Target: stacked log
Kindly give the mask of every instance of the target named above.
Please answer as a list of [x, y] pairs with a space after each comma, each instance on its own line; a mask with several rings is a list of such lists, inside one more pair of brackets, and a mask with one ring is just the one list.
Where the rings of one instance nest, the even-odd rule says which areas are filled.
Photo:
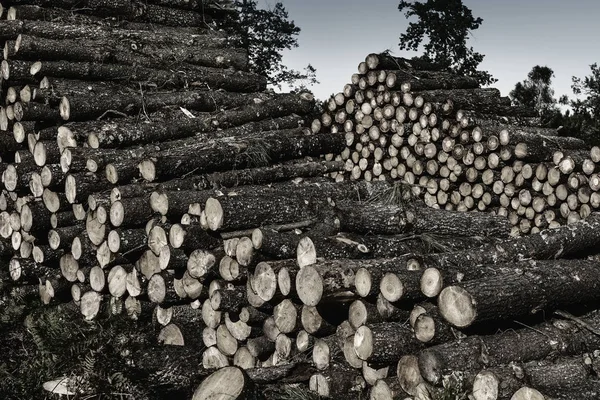
[[358, 71], [344, 89], [325, 103], [323, 114], [311, 123], [312, 132], [344, 134], [347, 147], [335, 158], [345, 162], [345, 172], [331, 174], [339, 180], [392, 180], [404, 182], [429, 206], [449, 210], [491, 212], [508, 218], [514, 227], [513, 234], [535, 233], [547, 227], [552, 228], [582, 219], [600, 207], [600, 185], [596, 165], [600, 161], [600, 148], [590, 148], [580, 139], [559, 136], [556, 130], [537, 127], [534, 110], [511, 106], [508, 97], [502, 97], [497, 89], [481, 89], [475, 79], [455, 75], [423, 62], [392, 57], [385, 54], [370, 54], [358, 67]]
[[[455, 389], [476, 399], [595, 398], [598, 388], [598, 311], [598, 261], [581, 259], [600, 245], [600, 216], [589, 207], [572, 203], [565, 217], [559, 202], [535, 207], [535, 185], [548, 183], [557, 199], [578, 180], [579, 188], [591, 183], [597, 150], [585, 153], [577, 140], [540, 136], [540, 128], [507, 128], [497, 113], [519, 122], [530, 121], [530, 111], [512, 107], [492, 89], [478, 89], [471, 79], [370, 55], [341, 95], [333, 97], [321, 119], [304, 128], [315, 103], [311, 94], [274, 94], [265, 90], [265, 79], [248, 71], [247, 54], [230, 46], [228, 36], [207, 28], [234, 12], [217, 2], [166, 0], [134, 1], [6, 0], [7, 20], [0, 24], [0, 36], [5, 43], [2, 67], [2, 192], [0, 196], [0, 256], [5, 262], [0, 290], [33, 290], [47, 308], [72, 304], [86, 321], [122, 317], [147, 322], [154, 346], [120, 353], [127, 367], [152, 378], [149, 387], [162, 393], [173, 387], [195, 390], [193, 398], [256, 398], [268, 387], [309, 389], [324, 397], [388, 399], [404, 396], [420, 399]], [[502, 200], [510, 183], [515, 187], [507, 207]], [[76, 392], [94, 395], [87, 381]], [[529, 216], [533, 213], [531, 229], [520, 229]], [[550, 171], [558, 171], [556, 184], [549, 183]], [[60, 386], [54, 381], [44, 386], [50, 392]], [[540, 322], [543, 311], [556, 318]]]

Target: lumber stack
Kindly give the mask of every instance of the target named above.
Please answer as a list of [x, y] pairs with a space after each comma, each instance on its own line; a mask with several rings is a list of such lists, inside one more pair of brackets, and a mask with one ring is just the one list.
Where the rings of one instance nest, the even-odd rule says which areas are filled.
[[[92, 321], [125, 318], [139, 331], [114, 337], [122, 350], [105, 360], [114, 384], [116, 375], [144, 381], [142, 398], [162, 398], [176, 392], [194, 399], [282, 397], [282, 391], [309, 390], [327, 398], [435, 398], [451, 391], [478, 399], [597, 398], [599, 262], [593, 255], [600, 242], [600, 214], [593, 213], [595, 189], [563, 213], [561, 203], [550, 204], [549, 193], [538, 208], [537, 183], [572, 194], [592, 183], [595, 154], [573, 139], [543, 136], [541, 128], [507, 128], [499, 114], [516, 123], [534, 123], [530, 111], [512, 107], [493, 90], [479, 89], [470, 79], [423, 67], [388, 65], [389, 59], [371, 55], [341, 95], [335, 96], [320, 119], [310, 123], [314, 100], [311, 94], [274, 94], [265, 90], [265, 79], [248, 71], [248, 54], [230, 44], [233, 37], [215, 28], [235, 11], [222, 2], [170, 0], [134, 1], [4, 0], [0, 32], [5, 47], [2, 64], [0, 239], [1, 296], [38, 297], [45, 308], [64, 308], [66, 317]], [[54, 393], [93, 395], [100, 389], [73, 368], [68, 378], [46, 382], [43, 388]], [[560, 149], [568, 151], [555, 165], [548, 163]], [[564, 173], [566, 159], [575, 162], [572, 170]], [[554, 170], [560, 171], [556, 183], [548, 183]], [[542, 321], [543, 311], [556, 318]]]
[[326, 102], [323, 114], [312, 122], [312, 131], [326, 133], [335, 132], [343, 134], [346, 140], [346, 149], [335, 158], [346, 163], [344, 173], [332, 173], [339, 180], [400, 180], [412, 186], [415, 193], [431, 207], [463, 211], [478, 210], [506, 216], [514, 227], [514, 234], [536, 232], [547, 227], [554, 227], [584, 218], [600, 206], [599, 181], [596, 164], [600, 161], [600, 148], [590, 148], [580, 139], [558, 136], [557, 131], [536, 126], [535, 112], [526, 108], [511, 106], [509, 98], [501, 96], [496, 88], [481, 89], [475, 79], [449, 73], [425, 62], [392, 57], [385, 54], [370, 54], [358, 67], [358, 71], [340, 93], [333, 96]]

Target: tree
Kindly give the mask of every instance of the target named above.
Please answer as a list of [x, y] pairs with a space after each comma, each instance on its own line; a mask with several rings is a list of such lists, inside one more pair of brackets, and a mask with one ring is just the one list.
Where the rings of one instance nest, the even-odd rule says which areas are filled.
[[429, 40], [424, 46], [425, 53], [424, 58], [434, 63], [448, 68], [457, 73], [474, 77], [483, 85], [488, 85], [497, 81], [486, 71], [481, 71], [477, 69], [485, 56], [477, 52], [467, 45], [467, 39], [470, 32], [479, 28], [484, 19], [474, 17], [471, 10], [463, 4], [461, 0], [427, 0], [426, 2], [402, 0], [398, 7], [400, 12], [406, 10], [405, 14], [406, 18], [417, 17], [417, 22], [410, 22], [406, 32], [400, 36], [400, 49], [417, 51], [427, 35]]
[[231, 18], [225, 21], [221, 27], [235, 36], [234, 44], [247, 50], [250, 58], [250, 67], [251, 71], [267, 77], [268, 83], [280, 88], [284, 84], [303, 88], [319, 82], [316, 79], [316, 69], [309, 64], [302, 72], [290, 69], [282, 64], [283, 50], [298, 47], [297, 37], [301, 30], [294, 22], [289, 20], [288, 14], [281, 2], [276, 2], [272, 9], [260, 9], [256, 0], [236, 0], [234, 4], [237, 8], [238, 14], [237, 18]]
[[535, 65], [529, 73], [526, 80], [517, 83], [509, 95], [514, 105], [520, 105], [529, 107], [535, 110], [541, 118], [542, 124], [544, 126], [557, 128], [562, 123], [562, 116], [558, 106], [558, 102], [554, 97], [554, 91], [551, 86], [554, 73], [552, 69], [546, 66]]
[[596, 145], [600, 145], [600, 68], [597, 63], [590, 65], [591, 71], [591, 75], [587, 76], [582, 79], [577, 77], [572, 77], [572, 88], [574, 95], [583, 97], [573, 100], [561, 99], [561, 103], [570, 106], [572, 110], [567, 112], [565, 116], [565, 129], [568, 134], [578, 136], [592, 144]]

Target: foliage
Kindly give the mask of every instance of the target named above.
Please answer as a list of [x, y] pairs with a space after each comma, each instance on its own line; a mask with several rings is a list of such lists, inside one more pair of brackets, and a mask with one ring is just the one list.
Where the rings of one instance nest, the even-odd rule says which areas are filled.
[[565, 96], [561, 97], [558, 103], [570, 106], [571, 110], [566, 111], [562, 119], [563, 128], [561, 134], [578, 137], [584, 140], [591, 145], [600, 145], [600, 68], [597, 63], [590, 65], [591, 74], [583, 78], [576, 77], [572, 77], [572, 89], [574, 94], [579, 97], [573, 99], [569, 99]]
[[513, 104], [524, 106], [534, 109], [540, 117], [543, 126], [548, 127], [557, 128], [562, 122], [562, 118], [561, 113], [558, 107], [558, 102], [554, 95], [554, 91], [551, 86], [554, 72], [550, 67], [535, 65], [528, 74], [527, 79], [516, 84], [514, 89], [509, 94]]
[[147, 398], [145, 384], [137, 381], [138, 376], [129, 369], [123, 360], [122, 353], [140, 347], [138, 330], [145, 330], [132, 321], [122, 316], [114, 316], [100, 321], [84, 321], [78, 307], [71, 303], [54, 306], [42, 306], [38, 296], [19, 296], [12, 292], [0, 294], [0, 330], [2, 337], [0, 344], [0, 399], [19, 399], [56, 398], [43, 390], [43, 383], [65, 376], [77, 382], [79, 394], [70, 399], [142, 399]]
[[417, 17], [417, 22], [410, 22], [406, 32], [400, 36], [400, 49], [417, 51], [427, 36], [429, 40], [424, 46], [424, 59], [437, 64], [441, 64], [459, 74], [475, 77], [482, 85], [488, 85], [497, 81], [486, 71], [478, 71], [478, 67], [485, 57], [467, 45], [467, 38], [471, 31], [478, 29], [483, 22], [482, 18], [474, 17], [471, 10], [463, 4], [461, 0], [430, 0], [422, 1], [402, 0], [398, 7], [401, 13], [404, 9], [406, 18]]
[[299, 47], [297, 37], [301, 30], [294, 22], [289, 20], [288, 13], [281, 2], [276, 2], [272, 9], [263, 9], [259, 8], [256, 0], [238, 0], [234, 3], [239, 12], [239, 18], [230, 18], [223, 21], [221, 27], [238, 37], [233, 44], [248, 50], [251, 71], [267, 77], [268, 83], [279, 88], [284, 84], [294, 86], [296, 90], [301, 90], [313, 84], [319, 83], [316, 79], [316, 69], [309, 64], [303, 71], [297, 71], [289, 68], [282, 64], [283, 51]]

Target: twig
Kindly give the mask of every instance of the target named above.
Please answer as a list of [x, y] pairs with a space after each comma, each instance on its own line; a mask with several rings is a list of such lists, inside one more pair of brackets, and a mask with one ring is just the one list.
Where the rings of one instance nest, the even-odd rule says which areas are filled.
[[124, 117], [128, 117], [128, 115], [122, 112], [114, 110], [107, 110], [100, 116], [95, 120], [100, 120], [106, 115], [110, 113], [111, 113]]
[[561, 310], [557, 310], [553, 313], [564, 318], [572, 321], [582, 328], [586, 329], [592, 333], [598, 336], [600, 336], [600, 331], [581, 319], [567, 312]]
[[[277, 225], [269, 225], [262, 227], [264, 228], [271, 229], [276, 231], [285, 230], [290, 230], [308, 227], [314, 224], [315, 220], [310, 219], [294, 223]], [[221, 233], [221, 237], [225, 240], [237, 237], [247, 236], [251, 236], [254, 230], [255, 229], [249, 229], [245, 230]]]

